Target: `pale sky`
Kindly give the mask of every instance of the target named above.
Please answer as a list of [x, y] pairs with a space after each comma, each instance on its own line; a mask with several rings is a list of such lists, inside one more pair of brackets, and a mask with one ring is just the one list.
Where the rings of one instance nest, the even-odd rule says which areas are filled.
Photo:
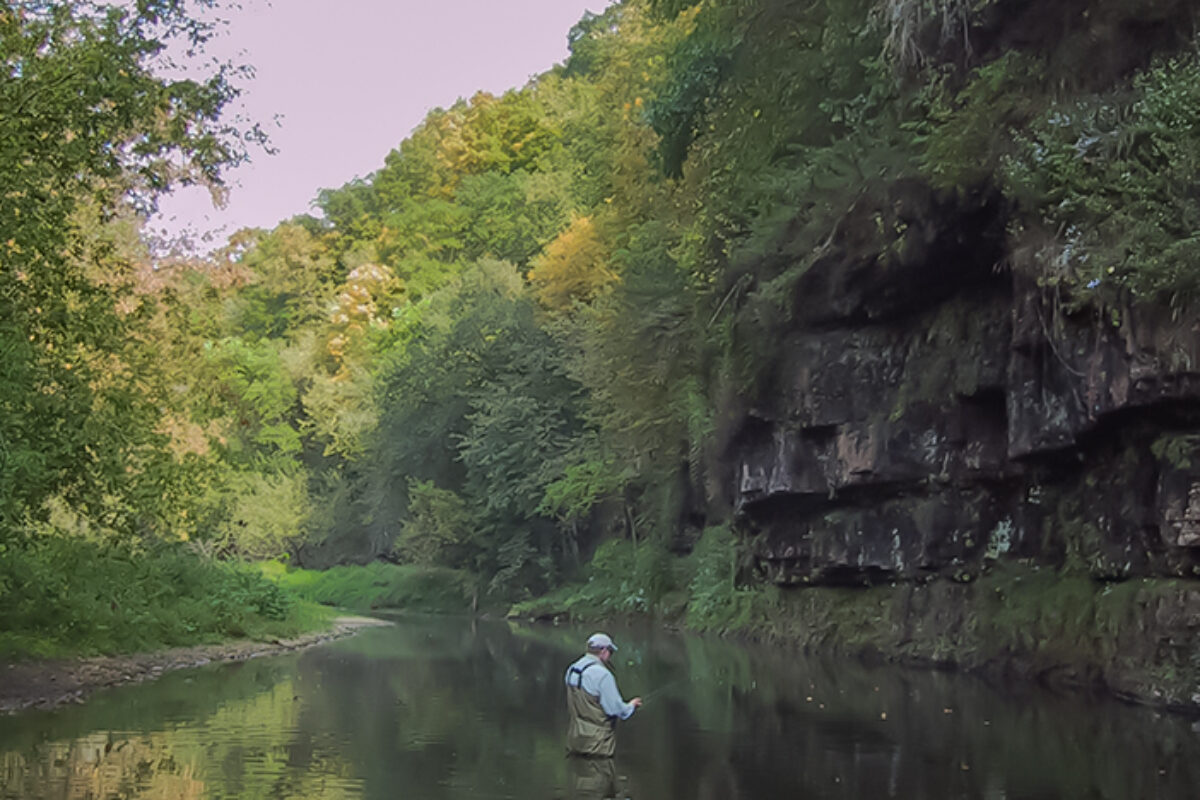
[[262, 124], [278, 153], [255, 152], [253, 162], [229, 173], [231, 192], [225, 209], [214, 209], [206, 191], [192, 190], [164, 199], [151, 226], [174, 232], [191, 227], [197, 234], [216, 233], [215, 247], [241, 226], [269, 227], [296, 214], [306, 213], [320, 188], [335, 188], [382, 167], [385, 155], [402, 141], [433, 107], [445, 107], [482, 89], [497, 94], [520, 85], [568, 57], [566, 34], [587, 10], [600, 13], [611, 0], [250, 0], [245, 0], [218, 43], [209, 46], [210, 53], [253, 65], [257, 75], [246, 85], [237, 110]]

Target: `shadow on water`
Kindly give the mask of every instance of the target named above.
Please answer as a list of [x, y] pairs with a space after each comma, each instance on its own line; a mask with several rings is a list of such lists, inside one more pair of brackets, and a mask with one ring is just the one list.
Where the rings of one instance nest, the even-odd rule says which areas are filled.
[[505, 798], [621, 797], [737, 800], [768, 797], [849, 798], [1193, 798], [1200, 783], [1200, 739], [1190, 720], [1112, 703], [1057, 696], [1034, 690], [1004, 691], [961, 676], [835, 662], [730, 642], [649, 630], [612, 631], [621, 647], [616, 670], [623, 694], [647, 697], [646, 707], [618, 729], [618, 756], [611, 762], [581, 762], [563, 757], [565, 715], [561, 674], [589, 631], [443, 618], [401, 617], [395, 626], [297, 654], [168, 674], [154, 683], [109, 690], [81, 706], [0, 719], [0, 798]]

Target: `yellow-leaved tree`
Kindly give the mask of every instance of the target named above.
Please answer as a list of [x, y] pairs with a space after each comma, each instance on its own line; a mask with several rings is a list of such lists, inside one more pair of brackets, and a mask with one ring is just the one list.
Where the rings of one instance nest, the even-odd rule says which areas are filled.
[[609, 268], [610, 254], [590, 217], [582, 216], [574, 219], [567, 229], [549, 243], [535, 260], [528, 277], [536, 289], [538, 298], [547, 308], [562, 312], [578, 302], [588, 302], [618, 280], [618, 276]]
[[403, 302], [404, 284], [386, 265], [365, 263], [350, 271], [335, 297], [329, 320], [330, 336], [326, 348], [338, 365], [337, 378], [348, 378], [351, 362], [362, 357], [358, 350], [370, 328], [386, 326], [395, 307]]

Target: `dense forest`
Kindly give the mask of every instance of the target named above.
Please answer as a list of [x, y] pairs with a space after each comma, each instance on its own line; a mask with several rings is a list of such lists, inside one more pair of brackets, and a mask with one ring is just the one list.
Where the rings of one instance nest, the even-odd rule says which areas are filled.
[[[0, 175], [0, 259], [0, 597], [9, 631], [0, 631], [0, 652], [127, 648], [132, 630], [161, 643], [246, 631], [250, 617], [289, 618], [293, 589], [335, 574], [367, 603], [396, 601], [366, 592], [402, 575], [409, 592], [498, 608], [554, 593], [556, 611], [663, 612], [708, 625], [734, 625], [770, 602], [765, 515], [744, 514], [737, 451], [780, 387], [790, 319], [820, 320], [876, 278], [819, 281], [830, 259], [897, 278], [846, 314], [865, 324], [980, 273], [1035, 285], [1064, 319], [1079, 314], [1118, 325], [1134, 306], [1189, 320], [1200, 281], [1200, 63], [1193, 5], [1185, 0], [621, 0], [570, 29], [567, 61], [502, 96], [480, 93], [431, 112], [369, 177], [320, 193], [316, 213], [239, 234], [212, 256], [167, 255], [143, 241], [139, 227], [155, 197], [180, 182], [221, 187], [221, 174], [263, 140], [260, 131], [222, 116], [239, 83], [235, 67], [218, 67], [207, 81], [164, 79], [156, 66], [168, 41], [203, 42], [212, 32], [185, 0], [149, 0], [112, 6], [6, 0], [0, 6]], [[913, 405], [908, 397], [882, 411], [894, 423]], [[914, 262], [925, 264], [920, 282], [905, 286]]]

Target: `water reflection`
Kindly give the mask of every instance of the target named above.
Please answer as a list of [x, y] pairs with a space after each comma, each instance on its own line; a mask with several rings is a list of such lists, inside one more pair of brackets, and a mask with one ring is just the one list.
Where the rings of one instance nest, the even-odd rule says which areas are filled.
[[1200, 781], [1200, 744], [1189, 720], [1114, 704], [997, 690], [960, 676], [835, 663], [726, 642], [648, 631], [618, 631], [621, 690], [648, 698], [646, 707], [622, 726], [615, 761], [584, 763], [563, 756], [565, 713], [561, 676], [589, 631], [407, 617], [394, 628], [368, 631], [353, 639], [295, 655], [170, 674], [155, 683], [105, 692], [83, 706], [0, 719], [0, 798], [92, 799], [123, 798], [527, 798], [623, 797], [731, 800], [775, 797], [848, 798], [1192, 798]]

